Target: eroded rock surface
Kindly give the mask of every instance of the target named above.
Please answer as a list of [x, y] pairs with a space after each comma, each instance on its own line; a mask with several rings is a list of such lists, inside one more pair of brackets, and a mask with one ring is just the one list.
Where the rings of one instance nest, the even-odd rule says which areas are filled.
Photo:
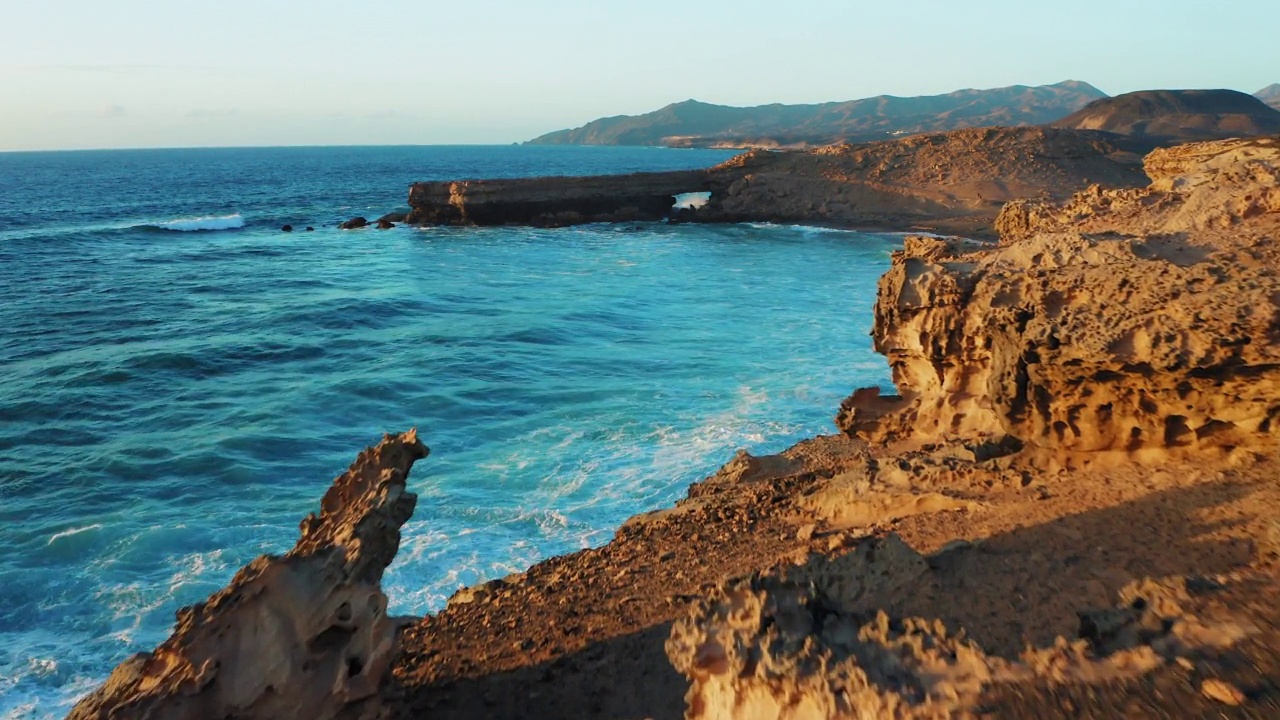
[[910, 237], [880, 284], [873, 334], [877, 350], [888, 357], [900, 396], [881, 396], [876, 389], [859, 390], [843, 404], [836, 423], [847, 432], [875, 441], [959, 437], [1006, 437], [1058, 455], [1106, 451], [1152, 458], [1183, 449], [1233, 449], [1273, 441], [1280, 408], [1280, 259], [1280, 141], [1260, 139], [1195, 144], [1153, 151], [1144, 162], [1152, 183], [1144, 189], [1088, 189], [1062, 204], [1024, 200], [1007, 205], [996, 223], [1003, 239], [997, 248], [977, 248], [956, 240]]
[[[1216, 585], [1205, 578], [1136, 581], [1120, 592], [1120, 607], [1082, 612], [1078, 639], [1059, 638], [1051, 647], [1029, 648], [1013, 659], [989, 654], [970, 638], [939, 620], [895, 618], [877, 609], [877, 595], [892, 595], [891, 585], [912, 581], [927, 570], [925, 560], [891, 535], [886, 539], [867, 538], [854, 551], [834, 559], [829, 573], [803, 578], [786, 573], [731, 581], [675, 624], [665, 649], [676, 668], [689, 679], [686, 720], [817, 720], [823, 718], [941, 718], [976, 717], [990, 691], [1002, 685], [1043, 686], [1107, 682], [1132, 678], [1164, 666], [1194, 666], [1190, 658], [1230, 648], [1258, 629], [1229, 615], [1187, 612], [1195, 604], [1186, 587], [1192, 583]], [[1238, 690], [1230, 697], [1237, 705], [1245, 696]]]
[[375, 694], [395, 655], [396, 621], [386, 616], [387, 601], [379, 586], [384, 570], [397, 554], [401, 527], [413, 513], [417, 496], [406, 491], [406, 478], [414, 462], [429, 453], [413, 431], [386, 437], [377, 445], [362, 452], [346, 473], [336, 479], [322, 499], [319, 515], [310, 515], [300, 524], [301, 536], [294, 548], [282, 556], [261, 556], [239, 571], [228, 586], [205, 601], [179, 610], [173, 635], [153, 651], [135, 656], [118, 666], [101, 688], [81, 701], [71, 713], [71, 719], [110, 718], [194, 719], [201, 718], [332, 718]]

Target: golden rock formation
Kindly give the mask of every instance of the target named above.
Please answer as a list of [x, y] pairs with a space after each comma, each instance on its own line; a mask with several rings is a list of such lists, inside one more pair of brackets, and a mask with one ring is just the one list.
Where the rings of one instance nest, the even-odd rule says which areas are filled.
[[335, 480], [321, 502], [320, 515], [309, 515], [301, 524], [301, 537], [293, 549], [283, 556], [261, 556], [239, 571], [228, 586], [205, 601], [178, 611], [175, 632], [152, 652], [137, 655], [118, 666], [101, 688], [81, 701], [71, 713], [70, 719], [111, 718], [194, 719], [201, 718], [331, 718], [374, 695], [395, 654], [396, 621], [386, 615], [387, 601], [380, 587], [381, 576], [398, 551], [401, 525], [412, 516], [417, 496], [406, 491], [405, 481], [413, 463], [429, 454], [413, 430], [396, 436], [386, 436], [378, 445], [362, 452], [347, 472]]

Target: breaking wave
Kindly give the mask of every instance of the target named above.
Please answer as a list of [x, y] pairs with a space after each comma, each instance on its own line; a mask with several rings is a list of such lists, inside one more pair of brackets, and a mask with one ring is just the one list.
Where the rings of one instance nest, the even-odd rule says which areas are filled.
[[139, 229], [149, 229], [153, 230], [187, 232], [227, 230], [244, 228], [245, 224], [243, 217], [239, 213], [222, 216], [208, 216], [177, 219], [159, 223], [145, 224], [136, 227]]

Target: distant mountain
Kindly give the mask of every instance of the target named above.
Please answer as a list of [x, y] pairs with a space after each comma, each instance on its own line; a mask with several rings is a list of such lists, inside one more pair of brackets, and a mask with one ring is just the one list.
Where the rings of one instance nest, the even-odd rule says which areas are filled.
[[1269, 107], [1256, 97], [1233, 90], [1158, 90], [1135, 92], [1098, 100], [1052, 125], [1061, 128], [1105, 131], [1158, 142], [1176, 142], [1274, 134], [1280, 133], [1280, 111]]
[[1038, 87], [1018, 86], [981, 90], [967, 89], [944, 95], [913, 97], [881, 96], [854, 101], [801, 105], [774, 104], [754, 107], [732, 107], [687, 100], [644, 115], [602, 118], [575, 129], [557, 131], [532, 139], [529, 144], [712, 146], [716, 145], [811, 146], [843, 141], [866, 141], [893, 135], [995, 125], [1039, 125], [1057, 120], [1106, 95], [1086, 82], [1070, 81]]
[[1255, 93], [1254, 96], [1271, 107], [1280, 110], [1280, 83], [1275, 83]]

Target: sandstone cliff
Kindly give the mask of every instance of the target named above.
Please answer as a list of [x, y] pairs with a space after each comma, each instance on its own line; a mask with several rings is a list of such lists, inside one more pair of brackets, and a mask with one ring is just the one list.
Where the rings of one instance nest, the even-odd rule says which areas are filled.
[[347, 472], [335, 480], [322, 500], [319, 514], [303, 519], [299, 542], [285, 556], [262, 556], [238, 572], [228, 586], [202, 603], [179, 610], [173, 635], [152, 652], [140, 654], [120, 664], [101, 688], [81, 701], [69, 716], [75, 720], [98, 718], [202, 719], [207, 718], [328, 718], [359, 715], [359, 703], [374, 697], [396, 653], [397, 622], [386, 615], [387, 601], [379, 586], [383, 571], [394, 559], [400, 540], [399, 528], [413, 513], [417, 497], [404, 489], [412, 463], [429, 453], [413, 432], [388, 437], [361, 454]]
[[1020, 200], [1007, 206], [996, 223], [1002, 237], [999, 248], [975, 250], [945, 239], [911, 238], [881, 281], [873, 333], [877, 349], [888, 357], [900, 396], [883, 397], [868, 389], [852, 396], [837, 421], [845, 430], [879, 442], [905, 437], [1012, 436], [1025, 444], [1062, 453], [1111, 451], [1138, 455], [1214, 447], [1224, 450], [1272, 442], [1280, 409], [1280, 282], [1273, 270], [1280, 256], [1274, 233], [1280, 225], [1280, 144], [1273, 140], [1245, 140], [1184, 146], [1152, 152], [1144, 164], [1153, 184], [1144, 189], [1104, 191], [1095, 186], [1062, 204]]

